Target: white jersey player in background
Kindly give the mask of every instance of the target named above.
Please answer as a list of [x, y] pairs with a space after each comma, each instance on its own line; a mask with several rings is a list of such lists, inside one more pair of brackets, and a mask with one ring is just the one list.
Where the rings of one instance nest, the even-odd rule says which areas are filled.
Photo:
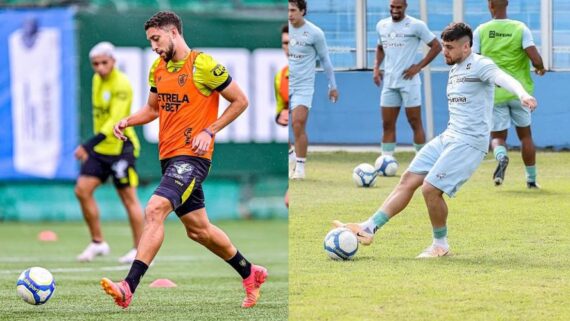
[[443, 197], [444, 193], [451, 197], [455, 195], [458, 190], [471, 176], [478, 167], [488, 151], [492, 119], [495, 84], [517, 95], [523, 108], [535, 109], [537, 105], [535, 98], [529, 95], [518, 81], [497, 67], [493, 61], [470, 51], [473, 37], [471, 28], [463, 23], [451, 23], [442, 33], [445, 60], [448, 65], [452, 66], [449, 75], [447, 91], [450, 118], [446, 130], [427, 144], [415, 157], [397, 185], [379, 209], [368, 220], [361, 223], [350, 223], [344, 224], [338, 221], [332, 222], [337, 226], [346, 226], [356, 234], [361, 244], [368, 245], [372, 243], [375, 232], [385, 224], [394, 216], [403, 211], [410, 201], [416, 189], [420, 187], [427, 206], [433, 230], [433, 243], [420, 254], [417, 258], [428, 258], [444, 256], [451, 252], [447, 239], [447, 225], [448, 207]]
[[305, 179], [305, 166], [308, 143], [308, 139], [305, 129], [309, 111], [312, 105], [314, 89], [316, 66], [316, 59], [318, 58], [327, 76], [329, 87], [329, 98], [333, 103], [337, 101], [338, 97], [336, 82], [323, 31], [318, 27], [304, 18], [307, 10], [306, 0], [289, 0], [288, 18], [289, 22], [289, 64], [290, 72], [289, 85], [290, 105], [292, 116], [292, 123], [295, 151], [289, 150], [290, 175], [292, 179]]
[[[433, 60], [441, 51], [441, 45], [434, 34], [429, 30], [426, 24], [422, 21], [406, 15], [407, 0], [390, 0], [390, 17], [381, 20], [377, 23], [376, 30], [378, 34], [378, 42], [376, 50], [376, 57], [373, 69], [373, 82], [379, 87], [383, 81], [380, 106], [382, 113], [383, 130], [382, 139], [382, 155], [393, 155], [396, 145], [396, 123], [402, 104], [405, 108], [408, 121], [413, 131], [413, 144], [417, 153], [424, 145], [426, 140], [421, 117], [421, 83], [419, 72]], [[429, 51], [423, 59], [416, 63], [416, 56], [419, 47], [422, 42], [430, 47]], [[384, 60], [384, 73], [379, 69]]]

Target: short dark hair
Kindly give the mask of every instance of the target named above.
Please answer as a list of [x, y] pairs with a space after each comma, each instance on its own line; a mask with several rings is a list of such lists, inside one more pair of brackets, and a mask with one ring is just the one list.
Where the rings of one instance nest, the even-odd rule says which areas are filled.
[[306, 0], [289, 0], [289, 3], [295, 4], [298, 8], [300, 11], [304, 11], [303, 16], [306, 15], [307, 11], [307, 5]]
[[458, 40], [466, 36], [468, 36], [470, 40], [470, 47], [473, 43], [473, 35], [472, 30], [469, 25], [462, 22], [455, 22], [448, 25], [441, 33], [441, 37], [443, 41], [453, 41]]
[[165, 27], [170, 25], [175, 27], [178, 30], [179, 34], [182, 34], [182, 22], [179, 16], [173, 12], [167, 11], [160, 11], [153, 15], [149, 20], [144, 23], [145, 31], [151, 28], [159, 28], [163, 29]]
[[282, 34], [285, 33], [289, 33], [289, 31], [288, 24], [284, 24], [281, 28], [281, 32]]

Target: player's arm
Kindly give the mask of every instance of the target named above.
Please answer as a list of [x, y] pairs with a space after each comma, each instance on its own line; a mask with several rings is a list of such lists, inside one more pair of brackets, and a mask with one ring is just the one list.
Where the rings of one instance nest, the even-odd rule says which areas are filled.
[[219, 118], [195, 137], [192, 142], [192, 149], [199, 155], [205, 154], [209, 149], [209, 147], [215, 134], [224, 128], [233, 121], [241, 114], [244, 112], [248, 105], [248, 101], [247, 97], [235, 81], [231, 81], [231, 83], [224, 89], [220, 93], [230, 104]]
[[158, 93], [151, 91], [148, 97], [147, 102], [140, 110], [133, 114], [121, 120], [114, 126], [113, 131], [116, 137], [125, 141], [127, 138], [123, 133], [126, 128], [132, 126], [136, 126], [146, 124], [158, 118]]
[[427, 44], [430, 48], [430, 49], [424, 58], [418, 63], [411, 66], [407, 69], [403, 71], [404, 79], [411, 79], [433, 60], [441, 51], [442, 47], [439, 41], [435, 38]]
[[334, 71], [330, 58], [324, 34], [322, 31], [316, 34], [314, 46], [324, 70], [328, 80], [329, 88], [329, 98], [334, 104], [338, 99], [338, 93]]
[[546, 71], [544, 67], [542, 59], [536, 47], [537, 46], [532, 46], [525, 48], [525, 51], [535, 69], [535, 73], [540, 76], [544, 75]]
[[530, 29], [526, 26], [524, 26], [522, 40], [522, 46], [530, 60], [532, 64], [535, 69], [535, 73], [540, 76], [544, 75], [546, 71], [544, 67], [542, 59], [535, 45]]
[[377, 45], [375, 53], [375, 59], [373, 69], [373, 79], [374, 83], [379, 87], [383, 79], [383, 73], [384, 72], [380, 71], [380, 67], [385, 57], [385, 53], [381, 42], [380, 41]]
[[411, 66], [403, 71], [404, 79], [408, 80], [413, 78], [417, 74], [426, 66], [433, 61], [433, 59], [442, 51], [442, 47], [436, 36], [429, 30], [426, 24], [422, 22], [422, 23], [418, 25], [418, 32], [417, 36], [425, 43], [430, 47], [429, 51], [426, 55], [421, 61], [416, 64], [411, 65]]
[[194, 80], [199, 82], [199, 84], [209, 91], [218, 91], [230, 104], [218, 119], [211, 124], [196, 135], [192, 142], [192, 149], [199, 155], [205, 154], [209, 149], [215, 134], [221, 130], [237, 118], [240, 114], [244, 112], [248, 105], [248, 99], [237, 83], [231, 77], [224, 66], [220, 64], [209, 55], [202, 53], [195, 60], [195, 67]]
[[537, 102], [535, 98], [530, 95], [524, 88], [521, 83], [511, 76], [493, 64], [493, 66], [489, 66], [482, 68], [483, 72], [482, 73], [481, 79], [485, 80], [487, 79], [493, 82], [497, 85], [518, 96], [521, 102], [523, 107], [527, 107], [533, 112], [537, 106]]

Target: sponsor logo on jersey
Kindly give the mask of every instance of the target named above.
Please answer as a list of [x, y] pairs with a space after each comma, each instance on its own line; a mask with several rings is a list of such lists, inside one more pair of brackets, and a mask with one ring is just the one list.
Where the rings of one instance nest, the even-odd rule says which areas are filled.
[[184, 94], [182, 97], [178, 94], [166, 93], [158, 93], [159, 106], [163, 110], [167, 112], [177, 112], [180, 107], [182, 103], [189, 103], [188, 95]]
[[494, 30], [490, 30], [489, 33], [489, 38], [506, 37], [512, 37], [513, 34], [511, 33], [503, 33], [497, 32]]
[[454, 103], [455, 104], [463, 104], [467, 103], [467, 98], [463, 96], [459, 96], [453, 97], [448, 96], [448, 103], [450, 104]]
[[187, 80], [188, 76], [187, 74], [181, 74], [183, 75], [179, 75], [178, 79], [178, 83], [180, 87], [183, 87], [185, 84]]
[[226, 73], [226, 68], [222, 65], [218, 64], [211, 70], [214, 76], [219, 77]]
[[188, 128], [184, 131], [185, 141], [185, 145], [189, 145], [191, 141], [192, 133], [192, 128]]

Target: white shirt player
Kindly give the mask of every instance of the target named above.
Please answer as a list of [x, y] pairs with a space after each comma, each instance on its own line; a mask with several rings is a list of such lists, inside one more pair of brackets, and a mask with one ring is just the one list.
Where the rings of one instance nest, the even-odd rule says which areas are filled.
[[321, 64], [324, 69], [331, 89], [336, 89], [336, 82], [326, 43], [324, 32], [318, 27], [309, 21], [305, 19], [305, 23], [300, 28], [295, 28], [289, 23], [289, 38], [290, 36], [289, 48], [290, 88], [314, 88], [314, 83], [317, 56]]
[[376, 26], [376, 30], [378, 34], [378, 45], [381, 44], [385, 53], [384, 66], [384, 75], [383, 79], [384, 85], [388, 88], [402, 88], [409, 85], [417, 85], [422, 84], [418, 73], [410, 80], [404, 80], [402, 72], [414, 64], [420, 42], [429, 43], [437, 37], [429, 30], [426, 24], [422, 21], [409, 16], [407, 16], [399, 22], [393, 22], [391, 17], [386, 18], [379, 21]]
[[60, 44], [60, 31], [56, 28], [42, 28], [37, 31], [35, 41], [26, 40], [22, 29], [14, 31], [9, 38], [9, 48], [13, 129], [14, 149], [14, 164], [15, 170], [21, 173], [41, 177], [50, 178], [55, 176], [59, 162], [61, 147], [61, 112], [60, 59], [61, 55]]
[[447, 92], [450, 119], [449, 119], [448, 126], [444, 134], [455, 137], [461, 140], [477, 149], [486, 153], [488, 151], [489, 139], [492, 121], [492, 110], [494, 103], [495, 80], [499, 74], [504, 74], [493, 61], [488, 58], [473, 53], [459, 64], [453, 65], [449, 73]]

